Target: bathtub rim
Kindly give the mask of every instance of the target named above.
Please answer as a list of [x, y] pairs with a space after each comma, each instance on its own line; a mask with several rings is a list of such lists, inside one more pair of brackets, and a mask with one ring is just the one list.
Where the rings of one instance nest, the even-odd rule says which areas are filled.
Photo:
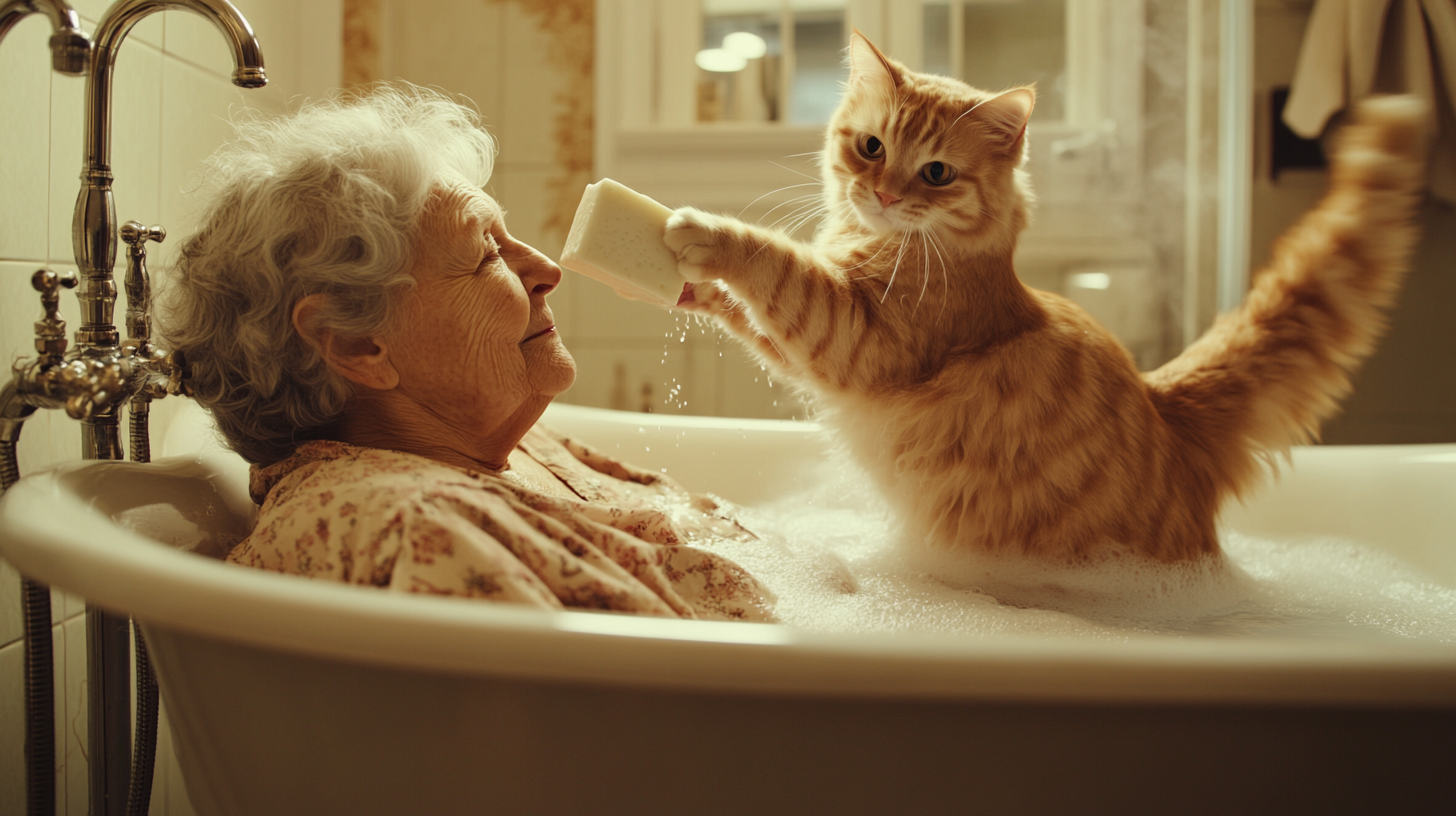
[[[68, 463], [23, 479], [2, 500], [11, 507], [2, 555], [23, 573], [140, 619], [144, 624], [274, 650], [385, 667], [599, 685], [625, 685], [733, 694], [1016, 702], [1099, 702], [1165, 704], [1261, 704], [1456, 707], [1456, 648], [1424, 643], [1275, 639], [1215, 640], [1132, 634], [1125, 641], [1023, 636], [843, 634], [761, 624], [673, 620], [577, 611], [559, 611], [396, 593], [244, 569], [184, 552], [120, 528], [98, 509], [67, 506], [59, 479], [79, 468], [121, 463]], [[42, 522], [66, 511], [87, 535], [61, 538]], [[205, 456], [191, 458], [199, 467], [221, 470], [223, 463]]]

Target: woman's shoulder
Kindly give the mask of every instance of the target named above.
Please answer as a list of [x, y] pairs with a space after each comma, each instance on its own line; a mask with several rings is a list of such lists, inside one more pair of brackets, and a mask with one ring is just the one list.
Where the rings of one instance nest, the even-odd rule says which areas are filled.
[[288, 458], [265, 468], [254, 468], [250, 487], [254, 499], [263, 505], [263, 496], [271, 503], [295, 502], [306, 496], [320, 497], [331, 505], [337, 497], [372, 508], [394, 505], [404, 500], [415, 501], [433, 491], [452, 486], [479, 487], [478, 479], [460, 470], [418, 455], [376, 448], [362, 447], [334, 441], [317, 440], [304, 443]]
[[647, 486], [673, 484], [665, 476], [636, 467], [606, 454], [577, 438], [565, 435], [538, 423], [527, 435], [524, 440], [530, 447], [532, 455], [548, 467], [569, 465], [578, 469], [583, 467], [593, 473], [608, 476], [616, 480]]

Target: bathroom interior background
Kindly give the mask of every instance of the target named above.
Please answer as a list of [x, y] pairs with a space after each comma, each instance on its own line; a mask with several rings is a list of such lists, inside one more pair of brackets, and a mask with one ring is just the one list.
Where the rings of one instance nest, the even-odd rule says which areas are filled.
[[[1169, 358], [1213, 318], [1212, 158], [1216, 142], [1216, 40], [1195, 38], [1205, 64], [1201, 129], [1190, 138], [1186, 87], [1189, 16], [1200, 13], [1212, 33], [1220, 0], [1030, 0], [963, 5], [914, 0], [793, 0], [785, 6], [771, 0], [489, 0], [233, 0], [256, 29], [271, 81], [262, 92], [235, 89], [222, 39], [199, 17], [182, 11], [153, 15], [134, 28], [118, 57], [113, 115], [117, 216], [167, 227], [169, 240], [151, 250], [151, 269], [160, 289], [176, 242], [189, 231], [188, 177], [228, 134], [227, 116], [242, 105], [276, 113], [337, 86], [398, 77], [465, 95], [477, 106], [502, 147], [491, 190], [507, 207], [511, 231], [554, 257], [558, 254], [583, 185], [607, 174], [675, 206], [688, 204], [772, 220], [796, 208], [779, 205], [814, 188], [793, 188], [752, 203], [753, 197], [806, 180], [819, 125], [832, 107], [847, 19], [912, 67], [963, 71], [974, 84], [982, 72], [1013, 65], [1009, 75], [979, 80], [988, 86], [1036, 79], [1042, 94], [1032, 133], [1033, 179], [1043, 204], [1019, 264], [1029, 282], [1079, 298], [1116, 328], [1149, 368]], [[46, 20], [33, 14], [0, 44], [0, 346], [11, 361], [33, 355], [31, 326], [41, 313], [28, 279], [37, 267], [72, 268], [70, 227], [81, 159], [82, 80], [49, 71]], [[599, 283], [568, 273], [553, 302], [563, 336], [580, 364], [578, 381], [563, 401], [631, 410], [752, 417], [799, 417], [803, 407], [732, 344], [672, 314], [619, 299]], [[1324, 439], [1337, 443], [1456, 442], [1455, 311], [1456, 212], [1433, 202], [1424, 211], [1425, 237], [1388, 336]], [[1281, 230], [1316, 201], [1327, 179], [1320, 169], [1270, 173], [1270, 90], [1290, 84], [1311, 0], [1256, 0], [1254, 7], [1253, 152], [1249, 253], [1256, 266]], [[54, 599], [59, 813], [87, 812], [84, 601], [58, 592]], [[20, 611], [17, 575], [0, 561], [0, 813], [19, 812], [23, 798]], [[22, 474], [80, 456], [79, 424], [44, 410], [27, 421], [20, 445]], [[744, 26], [760, 34], [770, 50], [732, 74], [710, 73], [692, 65], [697, 53]], [[175, 767], [159, 762], [152, 813], [191, 814]], [[75, 0], [88, 32], [106, 8], [104, 0]], [[154, 409], [153, 435], [163, 434], [173, 406], [163, 399]], [[62, 312], [73, 330], [80, 322], [75, 297], [65, 295]]]

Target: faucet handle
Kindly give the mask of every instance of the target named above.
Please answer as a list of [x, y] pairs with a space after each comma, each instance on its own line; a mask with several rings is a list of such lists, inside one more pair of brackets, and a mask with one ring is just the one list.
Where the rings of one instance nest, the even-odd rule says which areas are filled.
[[55, 272], [41, 268], [32, 275], [32, 285], [40, 293], [44, 314], [41, 320], [35, 323], [35, 348], [38, 353], [52, 359], [59, 359], [67, 349], [66, 322], [59, 315], [59, 296], [61, 288], [73, 289], [78, 285], [78, 277], [74, 271]]
[[125, 373], [122, 366], [115, 361], [109, 362], [93, 359], [75, 359], [53, 370], [53, 382], [64, 397], [64, 409], [72, 419], [83, 420], [91, 418], [123, 395], [125, 382]]
[[121, 239], [131, 247], [133, 252], [145, 253], [145, 241], [162, 242], [166, 236], [166, 229], [158, 224], [147, 228], [137, 221], [127, 221], [119, 230]]

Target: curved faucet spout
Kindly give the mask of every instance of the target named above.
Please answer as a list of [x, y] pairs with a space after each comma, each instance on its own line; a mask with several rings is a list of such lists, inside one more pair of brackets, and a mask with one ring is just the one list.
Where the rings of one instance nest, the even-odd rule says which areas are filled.
[[233, 84], [254, 89], [267, 83], [262, 52], [249, 23], [228, 0], [117, 0], [105, 13], [94, 31], [85, 99], [85, 149], [81, 190], [77, 200], [73, 224], [73, 251], [84, 280], [80, 294], [84, 321], [76, 337], [81, 344], [96, 347], [115, 347], [119, 337], [112, 320], [116, 289], [111, 273], [116, 257], [117, 225], [111, 189], [110, 134], [112, 75], [118, 50], [130, 30], [144, 17], [163, 10], [185, 10], [195, 12], [210, 20], [226, 39], [234, 58]]
[[19, 20], [32, 13], [44, 13], [50, 18], [54, 32], [49, 41], [54, 70], [71, 75], [81, 75], [87, 72], [91, 41], [81, 32], [77, 13], [62, 0], [7, 0], [0, 4], [0, 42]]
[[111, 74], [121, 42], [139, 21], [155, 12], [167, 10], [189, 10], [207, 18], [224, 36], [232, 52], [235, 66], [231, 81], [242, 88], [259, 88], [267, 83], [262, 52], [249, 23], [228, 0], [118, 0], [106, 12], [98, 24], [93, 36], [94, 46], [91, 58], [91, 75], [86, 94], [86, 159], [88, 167], [109, 166]]

